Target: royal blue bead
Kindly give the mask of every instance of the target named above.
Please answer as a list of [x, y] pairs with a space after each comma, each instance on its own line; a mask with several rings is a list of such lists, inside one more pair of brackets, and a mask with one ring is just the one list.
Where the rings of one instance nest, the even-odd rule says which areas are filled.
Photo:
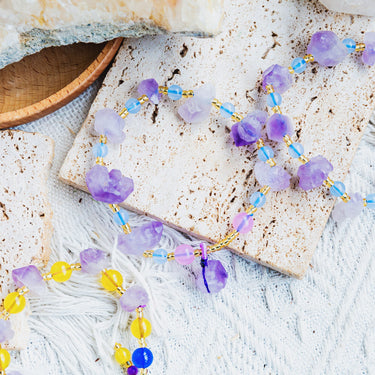
[[375, 194], [369, 194], [366, 198], [367, 208], [374, 209], [375, 209]]
[[134, 98], [130, 98], [125, 104], [125, 106], [129, 113], [134, 114], [138, 113], [141, 107], [141, 106], [140, 102], [136, 99]]
[[282, 101], [282, 98], [280, 94], [275, 92], [271, 93], [267, 96], [267, 102], [268, 106], [273, 107], [281, 105]]
[[346, 189], [344, 184], [343, 183], [339, 181], [335, 181], [333, 186], [331, 186], [330, 191], [332, 195], [336, 197], [340, 197], [344, 194]]
[[168, 89], [168, 95], [170, 99], [174, 100], [178, 100], [182, 98], [182, 91], [183, 91], [181, 87], [177, 85], [171, 85]]
[[132, 359], [133, 364], [138, 368], [146, 368], [150, 366], [152, 364], [153, 360], [153, 355], [150, 349], [149, 349], [145, 347], [140, 347], [142, 348], [138, 348], [133, 352]]
[[261, 147], [258, 151], [258, 156], [260, 160], [265, 162], [271, 158], [273, 158], [274, 154], [273, 150], [272, 148], [268, 146], [263, 146], [265, 147]]
[[263, 193], [259, 192], [256, 192], [252, 194], [250, 198], [250, 204], [251, 204], [255, 207], [259, 208], [263, 206], [264, 205], [266, 201], [266, 197]]
[[235, 108], [234, 105], [228, 102], [226, 102], [222, 104], [220, 108], [220, 114], [225, 118], [230, 118], [233, 114], [235, 112]]
[[356, 43], [353, 39], [349, 38], [343, 40], [343, 44], [345, 45], [348, 50], [349, 53], [351, 53], [355, 51], [356, 49]]
[[294, 158], [299, 158], [304, 152], [304, 148], [302, 144], [298, 143], [293, 143], [288, 147], [288, 151], [290, 155]]
[[166, 250], [161, 248], [159, 249], [154, 250], [153, 255], [154, 260], [156, 264], [163, 264], [167, 262], [167, 254], [168, 254]]
[[292, 63], [291, 67], [292, 67], [295, 73], [301, 73], [305, 71], [306, 69], [306, 61], [302, 58], [300, 57], [293, 59]]
[[129, 214], [126, 210], [122, 209], [119, 209], [121, 210], [113, 214], [113, 218], [116, 224], [120, 225], [124, 225], [128, 222], [129, 218]]
[[105, 157], [108, 153], [108, 148], [106, 144], [102, 143], [98, 143], [94, 145], [93, 150], [92, 150], [95, 157]]

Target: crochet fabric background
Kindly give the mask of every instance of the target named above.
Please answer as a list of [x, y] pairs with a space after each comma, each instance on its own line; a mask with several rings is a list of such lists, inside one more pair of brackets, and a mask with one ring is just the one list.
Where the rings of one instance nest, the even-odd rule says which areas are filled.
[[[114, 241], [118, 229], [112, 221], [110, 210], [104, 205], [94, 201], [89, 195], [61, 183], [57, 178], [60, 167], [99, 87], [97, 82], [82, 95], [64, 108], [36, 122], [23, 126], [22, 130], [42, 132], [54, 138], [56, 143], [55, 157], [49, 181], [50, 200], [54, 211], [54, 232], [51, 262], [58, 260], [77, 261], [79, 252], [92, 245], [112, 253], [113, 265], [125, 275], [125, 286], [137, 282], [146, 288], [151, 298], [146, 314], [153, 324], [153, 332], [147, 341], [154, 354], [155, 359], [150, 371], [151, 375], [194, 374], [368, 374], [375, 372], [375, 260], [374, 249], [375, 237], [375, 214], [368, 209], [358, 218], [338, 226], [330, 219], [326, 227], [305, 280], [295, 280], [243, 259], [224, 250], [214, 256], [223, 262], [229, 274], [227, 287], [218, 295], [204, 295], [195, 290], [193, 274], [200, 271], [199, 261], [185, 268], [174, 263], [158, 266], [148, 259], [126, 258], [115, 250]], [[95, 278], [75, 273], [70, 281], [60, 285], [54, 283], [46, 299], [31, 299], [31, 339], [27, 349], [15, 354], [11, 369], [23, 368], [25, 374], [53, 375], [68, 374], [122, 374], [112, 357], [113, 344], [118, 341], [132, 350], [136, 348], [138, 342], [129, 333], [130, 316], [122, 312], [113, 297], [100, 288]], [[346, 182], [350, 190], [368, 193], [375, 190], [375, 179], [374, 128], [370, 125], [357, 153]], [[189, 242], [181, 233], [165, 227], [161, 245], [170, 251], [181, 241]], [[132, 214], [130, 222], [135, 227], [148, 219]]]

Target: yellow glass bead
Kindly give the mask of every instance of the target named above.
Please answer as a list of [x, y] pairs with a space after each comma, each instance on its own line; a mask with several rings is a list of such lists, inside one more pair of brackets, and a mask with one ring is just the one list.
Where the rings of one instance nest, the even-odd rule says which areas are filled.
[[106, 290], [111, 291], [115, 291], [119, 285], [120, 286], [121, 286], [123, 282], [123, 278], [120, 272], [116, 270], [109, 269], [109, 270], [102, 271], [101, 282], [101, 283]]
[[9, 365], [11, 360], [10, 355], [8, 351], [4, 349], [0, 349], [0, 370], [5, 370]]
[[151, 324], [147, 319], [143, 318], [136, 318], [132, 323], [130, 328], [133, 335], [135, 337], [139, 339], [146, 337], [150, 335], [152, 329]]
[[8, 294], [4, 300], [4, 308], [8, 313], [15, 314], [19, 313], [24, 309], [26, 304], [26, 300], [24, 296], [19, 294], [18, 292], [13, 292], [9, 294]]
[[72, 274], [72, 271], [70, 265], [66, 262], [61, 261], [54, 263], [51, 268], [51, 271], [52, 277], [56, 282], [60, 282], [61, 283], [66, 281], [69, 280]]
[[121, 365], [124, 365], [131, 360], [131, 355], [130, 351], [127, 348], [121, 347], [115, 351], [115, 358], [117, 362]]

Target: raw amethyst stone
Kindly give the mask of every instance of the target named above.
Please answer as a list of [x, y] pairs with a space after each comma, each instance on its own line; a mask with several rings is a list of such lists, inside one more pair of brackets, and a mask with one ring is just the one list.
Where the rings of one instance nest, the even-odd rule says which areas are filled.
[[[205, 269], [205, 276], [208, 288], [210, 293], [217, 293], [225, 287], [227, 281], [228, 275], [225, 269], [222, 264], [219, 260], [208, 260]], [[209, 293], [203, 279], [203, 273], [199, 272], [198, 276], [196, 278], [196, 283], [197, 287], [200, 291], [204, 293]]]
[[233, 125], [231, 131], [231, 135], [237, 147], [245, 145], [253, 144], [260, 138], [261, 134], [261, 130], [267, 119], [267, 113], [263, 111], [254, 111], [246, 116], [243, 120]]
[[100, 273], [103, 269], [108, 268], [109, 264], [110, 264], [109, 259], [106, 253], [98, 249], [89, 248], [80, 252], [80, 256], [81, 268], [82, 272], [90, 274], [96, 274]]
[[125, 124], [124, 119], [113, 110], [105, 108], [96, 112], [95, 117], [94, 127], [97, 133], [100, 134], [106, 135], [109, 141], [115, 144], [118, 144], [123, 142], [125, 138], [125, 133], [123, 133], [123, 129]]
[[272, 167], [267, 164], [261, 162], [257, 162], [254, 168], [255, 176], [259, 184], [263, 186], [266, 185], [270, 186], [271, 189], [275, 191], [279, 191], [287, 188], [290, 184], [290, 179], [291, 177], [288, 172], [281, 167], [277, 166]]
[[41, 296], [47, 292], [47, 286], [38, 268], [34, 265], [31, 265], [20, 268], [12, 270], [12, 277], [17, 287], [26, 286], [30, 291], [36, 295]]
[[122, 202], [133, 192], [134, 188], [133, 180], [127, 177], [123, 176], [119, 170], [113, 169], [109, 172], [105, 166], [95, 165], [86, 175], [86, 182], [88, 189], [95, 200], [111, 204], [118, 204]]
[[156, 80], [152, 78], [153, 79], [148, 79], [141, 81], [138, 87], [138, 93], [141, 95], [146, 95], [153, 104], [158, 104], [161, 97], [161, 95], [158, 90], [159, 86]]
[[334, 32], [330, 31], [320, 31], [313, 34], [309, 45], [307, 49], [307, 53], [313, 55], [315, 60], [322, 66], [334, 66], [342, 62], [349, 53], [347, 48], [337, 36]]
[[335, 221], [339, 223], [343, 222], [345, 220], [350, 218], [350, 219], [354, 218], [359, 215], [362, 211], [364, 206], [363, 199], [359, 193], [350, 194], [351, 199], [347, 203], [343, 202], [337, 203], [332, 212], [332, 216]]
[[0, 319], [0, 343], [3, 343], [10, 340], [14, 337], [14, 332], [11, 327], [11, 324], [9, 320]]
[[307, 163], [299, 167], [297, 174], [300, 178], [299, 182], [299, 186], [304, 190], [309, 190], [321, 186], [324, 181], [328, 176], [333, 169], [332, 165], [327, 159], [320, 155], [314, 157]]
[[138, 307], [147, 305], [149, 298], [147, 292], [141, 287], [136, 285], [127, 289], [120, 299], [120, 304], [123, 310], [128, 312], [132, 312], [133, 311]]
[[364, 37], [365, 49], [363, 52], [362, 57], [362, 61], [366, 64], [371, 66], [375, 64], [375, 32], [367, 32]]
[[263, 82], [262, 86], [265, 91], [267, 85], [272, 85], [274, 89], [277, 93], [281, 94], [287, 91], [293, 84], [293, 80], [291, 75], [288, 69], [284, 67], [277, 64], [274, 64], [267, 69], [263, 74]]
[[131, 234], [119, 234], [118, 239], [117, 248], [123, 253], [127, 255], [132, 255], [141, 256], [144, 251], [152, 248], [156, 246], [160, 241], [162, 235], [163, 229], [163, 224], [156, 221], [152, 221], [132, 230]]
[[266, 126], [267, 135], [269, 139], [274, 141], [281, 142], [283, 141], [283, 136], [287, 135], [291, 135], [293, 132], [293, 126], [291, 121], [289, 117], [282, 114], [275, 113], [268, 120]]

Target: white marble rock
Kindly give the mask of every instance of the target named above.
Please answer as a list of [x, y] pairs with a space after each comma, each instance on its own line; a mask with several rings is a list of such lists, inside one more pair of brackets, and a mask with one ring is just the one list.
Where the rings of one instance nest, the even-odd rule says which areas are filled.
[[[276, 63], [288, 66], [294, 57], [303, 56], [312, 34], [319, 29], [333, 29], [341, 38], [352, 37], [361, 43], [364, 32], [372, 27], [372, 22], [366, 18], [334, 13], [325, 9], [318, 1], [281, 0], [265, 2], [261, 0], [232, 2], [228, 0], [225, 4], [226, 14], [223, 33], [210, 40], [171, 36], [160, 36], [126, 40], [119, 53], [60, 171], [61, 180], [86, 191], [84, 176], [95, 161], [90, 148], [99, 140], [92, 133], [94, 112], [104, 107], [120, 110], [128, 97], [137, 97], [136, 86], [143, 79], [153, 77], [161, 84], [178, 84], [187, 89], [193, 89], [209, 81], [217, 85], [217, 99], [234, 103], [239, 113], [245, 114], [256, 109], [266, 109], [266, 97], [261, 87], [261, 73], [270, 65]], [[187, 233], [214, 242], [225, 236], [231, 229], [231, 221], [235, 214], [249, 206], [249, 196], [260, 187], [255, 180], [253, 170], [258, 157], [254, 146], [236, 148], [228, 133], [232, 122], [224, 119], [213, 108], [210, 120], [200, 124], [185, 124], [177, 114], [178, 104], [164, 98], [156, 109], [151, 103], [146, 104], [139, 113], [126, 119], [126, 139], [121, 146], [109, 145], [108, 167], [121, 169], [124, 174], [134, 179], [135, 191], [125, 202], [124, 206], [135, 211], [145, 213]], [[331, 176], [334, 180], [345, 178], [354, 154], [374, 106], [375, 69], [363, 65], [359, 54], [353, 54], [337, 67], [329, 69], [320, 67], [315, 63], [309, 66], [304, 74], [299, 75], [293, 88], [283, 95], [283, 112], [291, 116], [297, 133], [292, 138], [304, 143], [307, 157], [323, 153], [333, 164], [335, 169]], [[256, 213], [253, 231], [236, 239], [230, 246], [231, 250], [247, 258], [301, 279], [308, 268], [315, 249], [334, 202], [326, 188], [305, 192], [298, 188], [296, 174], [299, 162], [290, 159], [285, 146], [272, 144], [275, 148], [275, 160], [293, 175], [291, 188], [285, 191], [268, 194], [266, 205]]]
[[369, 16], [375, 16], [375, 0], [319, 0], [329, 9], [338, 12], [342, 12], [350, 14], [355, 14]]

